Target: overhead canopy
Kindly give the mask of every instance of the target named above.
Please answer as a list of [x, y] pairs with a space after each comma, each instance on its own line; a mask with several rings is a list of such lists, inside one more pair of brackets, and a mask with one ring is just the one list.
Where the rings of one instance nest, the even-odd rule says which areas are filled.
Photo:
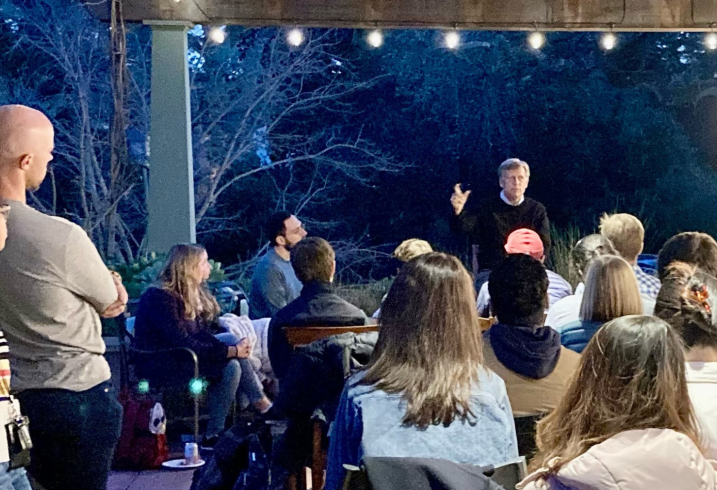
[[[128, 21], [182, 21], [204, 24], [235, 24], [251, 26], [293, 25], [317, 27], [383, 27], [430, 28], [453, 27], [471, 29], [522, 30], [537, 28], [552, 30], [603, 30], [611, 27], [615, 30], [646, 31], [669, 30], [709, 30], [712, 24], [717, 22], [717, 0], [177, 0], [123, 0], [124, 18]], [[105, 19], [109, 17], [109, 0], [98, 4], [97, 0], [85, 1], [99, 17]]]

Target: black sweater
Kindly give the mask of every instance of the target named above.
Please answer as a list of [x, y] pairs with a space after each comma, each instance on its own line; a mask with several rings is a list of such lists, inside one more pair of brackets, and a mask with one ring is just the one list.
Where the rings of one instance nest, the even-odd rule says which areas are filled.
[[[140, 300], [135, 321], [135, 340], [137, 348], [143, 350], [152, 350], [182, 347], [190, 348], [197, 354], [201, 375], [212, 378], [219, 377], [228, 360], [228, 347], [214, 337], [217, 329], [217, 324], [208, 324], [200, 319], [189, 320], [184, 317], [184, 304], [180, 297], [168, 291], [155, 287], [150, 287], [143, 294]], [[176, 364], [168, 360], [166, 356], [158, 356], [153, 359], [144, 360], [144, 369], [148, 372], [155, 370], [163, 370], [168, 373], [181, 371], [183, 376], [188, 368], [185, 357], [178, 355]]]
[[545, 207], [540, 203], [526, 196], [524, 202], [517, 206], [508, 205], [498, 196], [482, 203], [477, 208], [465, 209], [457, 216], [453, 215], [451, 222], [454, 231], [468, 236], [472, 244], [477, 244], [479, 248], [478, 262], [481, 270], [494, 268], [505, 255], [504, 246], [508, 236], [514, 231], [521, 228], [527, 228], [536, 231], [543, 241], [546, 257], [551, 244], [549, 222]]

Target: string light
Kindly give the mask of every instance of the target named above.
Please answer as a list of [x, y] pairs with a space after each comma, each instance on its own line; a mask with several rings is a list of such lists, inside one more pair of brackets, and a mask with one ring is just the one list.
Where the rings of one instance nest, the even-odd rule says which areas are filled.
[[289, 45], [296, 47], [301, 46], [304, 42], [305, 38], [302, 30], [297, 28], [293, 28], [288, 32], [286, 38]]
[[209, 38], [214, 42], [218, 44], [222, 44], [226, 39], [226, 26], [218, 26], [211, 29], [209, 33]]
[[717, 33], [713, 32], [712, 32], [705, 34], [704, 40], [704, 44], [707, 49], [712, 50], [716, 50], [717, 48]]
[[617, 44], [618, 40], [616, 35], [612, 32], [606, 32], [601, 36], [600, 43], [601, 46], [604, 50], [609, 51], [615, 48]]
[[532, 31], [528, 36], [527, 40], [530, 47], [534, 50], [540, 50], [544, 46], [546, 41], [545, 36], [542, 32], [538, 31]]
[[367, 43], [374, 48], [378, 48], [382, 46], [384, 40], [383, 35], [381, 31], [377, 29], [370, 32], [367, 37]]
[[449, 49], [453, 50], [457, 49], [460, 43], [460, 36], [457, 31], [450, 31], [445, 34], [444, 39], [445, 46]]

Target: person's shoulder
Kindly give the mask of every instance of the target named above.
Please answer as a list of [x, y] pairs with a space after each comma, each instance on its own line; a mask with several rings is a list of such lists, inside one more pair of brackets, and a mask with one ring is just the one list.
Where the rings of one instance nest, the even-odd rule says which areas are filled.
[[581, 354], [578, 353], [563, 346], [561, 346], [560, 355], [558, 363], [556, 367], [556, 371], [563, 370], [567, 372], [571, 375], [575, 371], [576, 371], [581, 361]]
[[44, 236], [56, 243], [64, 243], [68, 237], [77, 234], [82, 233], [87, 236], [85, 231], [78, 225], [64, 218], [43, 213], [29, 206], [25, 205], [16, 209], [11, 213], [11, 217], [19, 220], [20, 228], [23, 233], [30, 233], [34, 235]]
[[536, 209], [536, 210], [541, 212], [545, 212], [546, 210], [545, 206], [540, 202], [533, 198], [526, 196], [525, 197], [524, 204], [528, 207]]
[[174, 302], [179, 301], [179, 297], [176, 294], [157, 285], [150, 285], [142, 294], [140, 298], [140, 303], [157, 302]]

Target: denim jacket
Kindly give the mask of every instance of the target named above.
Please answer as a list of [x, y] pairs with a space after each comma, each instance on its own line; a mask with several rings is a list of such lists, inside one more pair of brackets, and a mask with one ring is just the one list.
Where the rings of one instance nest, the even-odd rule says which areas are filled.
[[511, 407], [503, 380], [488, 369], [481, 368], [478, 383], [472, 390], [472, 410], [476, 417], [475, 425], [454, 421], [450, 426], [432, 425], [425, 430], [401, 426], [406, 406], [400, 394], [393, 395], [359, 383], [364, 373], [359, 373], [348, 380], [344, 388], [332, 429], [327, 469], [326, 490], [337, 490], [341, 488], [344, 476], [343, 464], [358, 466], [364, 456], [436, 458], [479, 466], [496, 465], [518, 458], [517, 442]]

